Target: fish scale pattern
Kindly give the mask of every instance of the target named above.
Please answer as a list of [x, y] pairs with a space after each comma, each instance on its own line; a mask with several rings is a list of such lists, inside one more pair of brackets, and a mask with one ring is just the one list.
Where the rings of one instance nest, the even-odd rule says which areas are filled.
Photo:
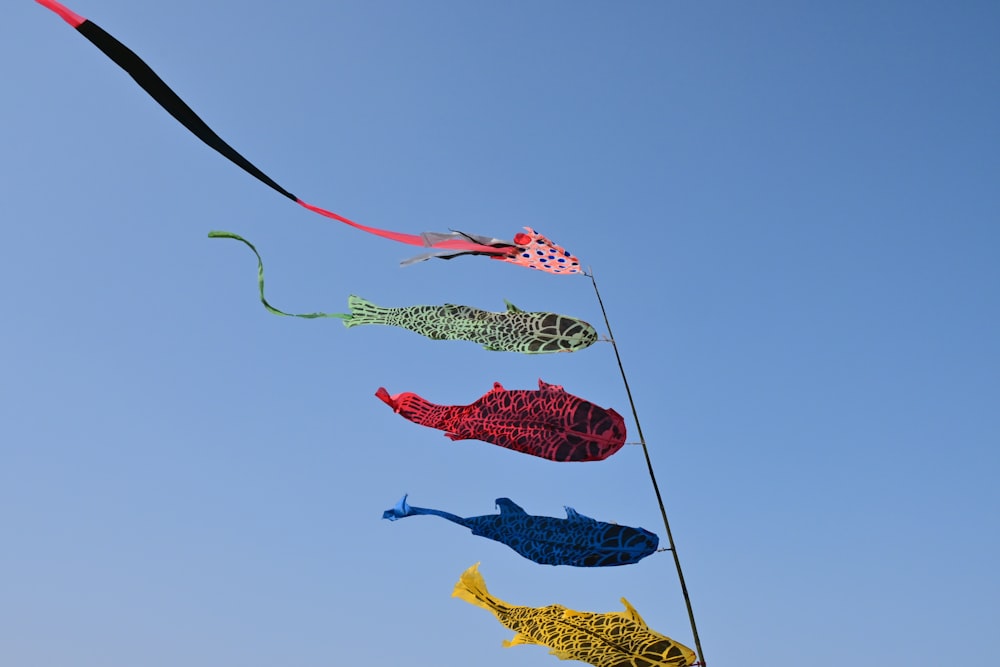
[[411, 391], [391, 396], [383, 386], [377, 390], [376, 396], [405, 418], [416, 423], [441, 430], [452, 440], [477, 439], [517, 451], [554, 461], [575, 462], [602, 460], [617, 452], [625, 444], [626, 430], [623, 418], [614, 409], [606, 409], [568, 393], [562, 387], [539, 380], [539, 390], [505, 390], [498, 381], [492, 390], [470, 405], [460, 406], [435, 405]]
[[503, 625], [516, 633], [512, 639], [502, 642], [505, 647], [527, 644], [535, 644], [549, 647], [551, 653], [564, 660], [579, 660], [598, 667], [688, 667], [696, 662], [697, 657], [691, 649], [649, 628], [638, 613], [625, 598], [621, 598], [626, 611], [603, 613], [573, 611], [560, 605], [537, 607], [511, 605], [490, 594], [476, 564], [462, 574], [452, 595], [492, 612]]
[[544, 516], [531, 515], [509, 498], [499, 498], [495, 501], [500, 510], [499, 514], [463, 517], [441, 510], [410, 506], [405, 495], [393, 508], [383, 513], [383, 519], [393, 520], [418, 515], [436, 515], [470, 529], [473, 534], [505, 544], [522, 556], [537, 563], [548, 565], [566, 565], [582, 567], [596, 567], [615, 566], [634, 563], [655, 552], [660, 538], [646, 529], [599, 521], [576, 512], [573, 508], [565, 507], [566, 519]]
[[489, 351], [507, 351], [531, 354], [570, 352], [586, 348], [598, 340], [598, 335], [593, 326], [581, 320], [556, 313], [523, 311], [509, 302], [505, 312], [491, 312], [468, 306], [451, 304], [398, 307], [381, 307], [354, 294], [347, 299], [351, 314], [343, 319], [346, 327], [371, 324], [401, 327], [435, 340], [463, 340], [480, 343]]
[[647, 531], [620, 525], [600, 522], [578, 514], [571, 508], [566, 508], [570, 521], [549, 517], [529, 515], [525, 513], [506, 513], [505, 521], [496, 521], [497, 517], [476, 517], [469, 521], [473, 534], [503, 542], [527, 559], [544, 564], [564, 564], [585, 567], [613, 566], [633, 563], [656, 550], [658, 539]]

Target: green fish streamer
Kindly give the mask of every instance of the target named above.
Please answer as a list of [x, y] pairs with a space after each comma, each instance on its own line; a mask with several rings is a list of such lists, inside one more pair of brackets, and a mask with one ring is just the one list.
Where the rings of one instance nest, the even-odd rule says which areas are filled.
[[462, 305], [445, 304], [436, 306], [424, 305], [392, 308], [378, 306], [360, 297], [352, 295], [347, 299], [351, 313], [322, 313], [292, 314], [276, 309], [268, 303], [264, 296], [264, 272], [262, 260], [257, 250], [249, 241], [234, 233], [222, 231], [211, 231], [209, 238], [228, 238], [240, 241], [249, 247], [257, 257], [260, 300], [266, 309], [273, 314], [311, 319], [322, 318], [340, 318], [348, 328], [361, 325], [384, 325], [404, 328], [434, 340], [463, 340], [481, 344], [487, 350], [516, 352], [534, 354], [576, 351], [590, 346], [598, 340], [598, 335], [593, 326], [579, 319], [548, 312], [527, 312], [506, 301], [506, 312], [493, 312]]

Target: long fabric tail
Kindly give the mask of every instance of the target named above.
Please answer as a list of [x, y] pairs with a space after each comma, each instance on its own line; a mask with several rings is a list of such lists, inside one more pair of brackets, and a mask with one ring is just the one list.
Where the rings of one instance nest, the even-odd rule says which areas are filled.
[[411, 516], [420, 515], [432, 515], [441, 517], [464, 526], [466, 525], [465, 520], [461, 517], [445, 511], [411, 506], [407, 502], [408, 495], [404, 495], [400, 501], [392, 508], [383, 512], [383, 518], [392, 521]]
[[279, 185], [222, 139], [135, 53], [95, 23], [73, 12], [55, 0], [35, 0], [40, 4], [54, 12], [86, 38], [131, 76], [147, 93], [171, 115], [203, 142], [267, 186], [306, 209], [372, 234], [400, 242], [420, 246], [481, 253], [496, 256], [507, 256], [510, 248], [500, 249], [457, 238], [452, 238], [429, 242], [424, 236], [389, 231], [363, 225], [338, 214], [305, 202]]
[[345, 326], [352, 316], [350, 314], [330, 313], [322, 313], [322, 312], [303, 314], [293, 314], [282, 311], [275, 308], [269, 304], [264, 295], [264, 270], [261, 257], [254, 245], [242, 237], [232, 232], [220, 231], [212, 231], [208, 233], [208, 238], [227, 238], [236, 240], [242, 242], [251, 249], [257, 258], [258, 264], [258, 281], [260, 301], [267, 310], [273, 314], [281, 316], [295, 317], [308, 319], [327, 318], [345, 319]]

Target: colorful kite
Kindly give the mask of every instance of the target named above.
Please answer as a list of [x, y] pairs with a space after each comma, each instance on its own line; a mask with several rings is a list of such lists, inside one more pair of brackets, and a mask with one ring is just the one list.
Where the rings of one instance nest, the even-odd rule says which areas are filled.
[[211, 238], [228, 238], [241, 241], [253, 251], [258, 261], [258, 284], [261, 302], [269, 312], [279, 315], [312, 319], [317, 318], [335, 318], [343, 320], [346, 327], [371, 324], [395, 326], [407, 329], [435, 340], [462, 340], [480, 343], [488, 350], [519, 352], [529, 354], [577, 351], [591, 345], [599, 339], [596, 330], [589, 324], [581, 320], [553, 313], [523, 311], [506, 300], [507, 312], [490, 312], [463, 305], [417, 306], [394, 308], [380, 307], [353, 294], [348, 300], [351, 313], [324, 313], [292, 314], [276, 309], [268, 303], [264, 295], [264, 272], [262, 260], [254, 245], [240, 236], [231, 232], [213, 231], [207, 235]]
[[546, 565], [566, 565], [584, 567], [597, 567], [633, 564], [656, 551], [659, 541], [658, 537], [647, 530], [598, 521], [578, 513], [570, 507], [565, 507], [567, 519], [529, 515], [509, 498], [500, 498], [495, 501], [500, 510], [500, 514], [463, 518], [444, 511], [410, 506], [405, 495], [395, 507], [383, 513], [383, 518], [392, 521], [413, 515], [435, 515], [471, 529], [473, 534], [503, 543], [527, 559]]
[[[488, 237], [457, 232], [444, 233], [424, 232], [421, 236], [428, 245], [442, 243], [450, 240], [465, 239], [496, 248], [507, 248], [509, 254], [502, 256], [492, 255], [491, 259], [498, 259], [523, 266], [557, 274], [569, 274], [582, 273], [579, 260], [564, 249], [529, 227], [524, 227], [527, 233], [515, 234], [513, 243]], [[489, 254], [478, 252], [455, 252], [447, 250], [439, 250], [422, 254], [402, 262], [403, 266], [435, 257], [448, 259], [465, 254]]]
[[408, 392], [390, 396], [385, 388], [379, 387], [375, 395], [405, 418], [418, 424], [445, 431], [445, 435], [452, 440], [477, 439], [521, 452], [555, 461], [600, 461], [618, 451], [625, 442], [626, 430], [623, 418], [612, 409], [605, 409], [568, 393], [561, 386], [548, 384], [539, 379], [539, 390], [506, 390], [497, 381], [492, 390], [470, 405], [462, 406], [445, 406], [432, 404], [416, 394]]
[[305, 202], [278, 184], [223, 140], [135, 53], [96, 24], [76, 14], [55, 0], [35, 0], [40, 4], [56, 13], [116, 63], [171, 115], [199, 139], [251, 175], [280, 194], [309, 210], [372, 234], [403, 243], [431, 248], [429, 253], [404, 262], [406, 264], [432, 257], [448, 259], [462, 255], [486, 255], [491, 258], [558, 274], [582, 273], [579, 260], [530, 228], [525, 227], [526, 233], [518, 233], [511, 241], [453, 231], [448, 233], [428, 232], [418, 235], [388, 231], [363, 225], [338, 214]]
[[477, 564], [464, 571], [452, 595], [492, 612], [504, 626], [516, 632], [512, 640], [504, 640], [503, 645], [507, 647], [523, 644], [536, 644], [549, 647], [552, 654], [563, 660], [578, 660], [600, 667], [687, 667], [696, 663], [697, 657], [691, 649], [650, 629], [637, 612], [624, 597], [620, 598], [626, 609], [622, 612], [598, 613], [573, 611], [557, 604], [539, 608], [511, 605], [491, 595], [488, 591]]
[[[622, 447], [625, 435], [624, 420], [613, 410], [606, 410], [568, 394], [559, 387], [539, 382], [540, 391], [505, 391], [498, 382], [492, 391], [470, 406], [436, 406], [410, 392], [390, 397], [383, 387], [375, 394], [405, 417], [417, 423], [443, 429], [452, 440], [476, 438], [555, 461], [603, 460]], [[333, 212], [305, 202], [273, 180], [223, 140], [134, 52], [94, 23], [77, 14], [55, 0], [35, 0], [55, 13], [118, 65], [164, 109], [205, 144], [273, 190], [310, 211], [374, 235], [427, 249], [423, 254], [402, 262], [407, 265], [434, 257], [448, 259], [464, 255], [480, 255], [556, 274], [582, 274], [580, 260], [529, 227], [508, 240], [456, 231], [409, 234], [366, 226]], [[640, 626], [642, 631], [665, 642], [662, 660], [638, 657], [639, 653], [616, 653], [609, 661], [597, 662], [613, 651], [601, 652], [581, 629], [564, 648], [553, 639], [549, 643], [560, 658], [575, 658], [610, 667], [641, 667], [657, 665], [690, 665], [695, 658], [691, 651], [649, 630], [626, 601], [627, 613], [617, 615]], [[555, 606], [538, 610], [508, 607], [538, 613], [551, 609], [561, 611], [561, 623], [574, 627], [567, 619], [583, 617], [605, 629], [615, 624], [596, 620], [616, 615], [581, 614]], [[494, 611], [500, 617], [496, 604], [482, 584], [475, 592], [469, 587], [455, 593]], [[614, 651], [633, 642], [635, 632], [616, 629]], [[548, 641], [546, 637], [529, 635], [527, 628], [520, 630], [513, 643]], [[462, 576], [474, 581], [483, 582], [474, 568]], [[688, 609], [696, 643], [700, 647], [689, 602]], [[320, 313], [298, 317], [326, 317]], [[596, 653], [593, 659], [577, 656]], [[684, 589], [679, 562], [676, 566]]]

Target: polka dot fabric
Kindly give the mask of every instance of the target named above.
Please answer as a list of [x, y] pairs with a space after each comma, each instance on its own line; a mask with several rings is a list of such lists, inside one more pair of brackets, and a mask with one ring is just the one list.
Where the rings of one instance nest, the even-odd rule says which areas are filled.
[[579, 259], [529, 227], [525, 227], [526, 233], [520, 233], [515, 236], [514, 242], [518, 247], [518, 251], [505, 256], [495, 258], [519, 265], [556, 274], [577, 274], [582, 272]]

